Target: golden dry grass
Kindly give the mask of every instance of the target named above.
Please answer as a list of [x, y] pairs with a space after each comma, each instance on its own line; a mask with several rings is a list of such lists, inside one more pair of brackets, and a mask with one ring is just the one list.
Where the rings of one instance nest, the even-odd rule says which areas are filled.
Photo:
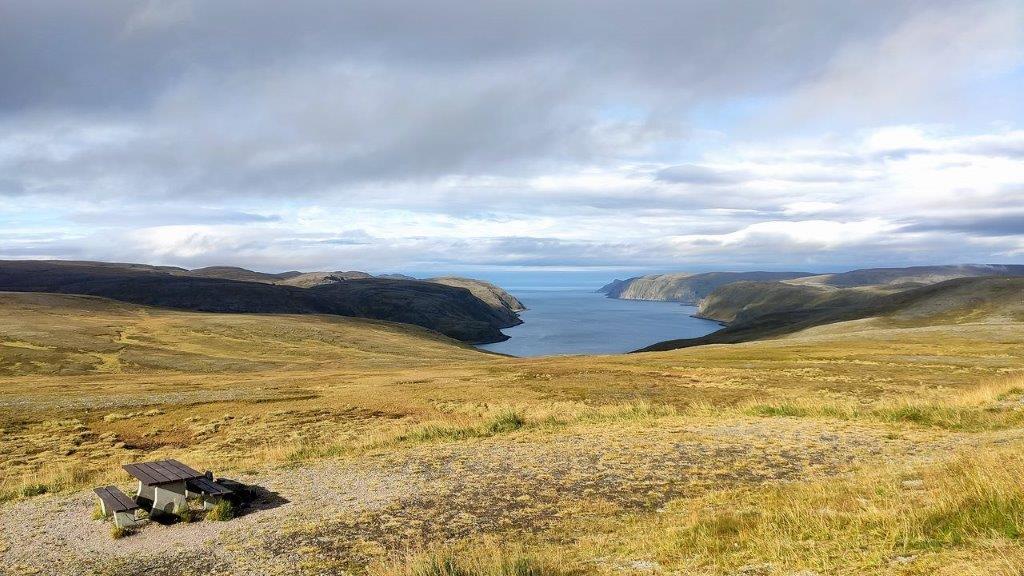
[[[372, 555], [339, 539], [310, 557], [308, 571], [348, 569], [417, 574], [705, 573], [710, 574], [929, 574], [934, 573], [1021, 574], [1024, 566], [1020, 544], [1024, 432], [1024, 329], [1015, 319], [989, 316], [939, 325], [872, 319], [821, 327], [777, 340], [639, 355], [518, 359], [485, 354], [417, 328], [332, 317], [205, 314], [150, 309], [85, 297], [0, 293], [0, 501], [31, 501], [124, 479], [119, 463], [170, 456], [224, 473], [303, 467], [325, 460], [405, 468], [455, 462], [476, 485], [459, 500], [398, 504], [389, 514], [425, 525], [411, 553], [377, 530], [378, 516], [310, 527], [310, 540], [332, 534], [378, 541]], [[432, 524], [433, 506], [453, 506], [476, 519], [476, 531]], [[673, 468], [688, 450], [697, 452], [682, 468]]]

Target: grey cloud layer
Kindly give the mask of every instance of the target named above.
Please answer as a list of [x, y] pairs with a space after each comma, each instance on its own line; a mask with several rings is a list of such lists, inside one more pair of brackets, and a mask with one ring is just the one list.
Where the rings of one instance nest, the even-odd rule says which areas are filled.
[[[1024, 7], [1012, 0], [977, 1], [759, 2], [637, 0], [483, 2], [466, 0], [357, 2], [250, 0], [43, 0], [0, 4], [0, 76], [0, 124], [1, 256], [82, 256], [198, 264], [231, 262], [290, 268], [288, 257], [334, 268], [351, 261], [519, 266], [669, 263], [684, 260], [754, 261], [763, 257], [809, 258], [819, 250], [865, 259], [926, 254], [952, 233], [971, 237], [954, 247], [961, 258], [1024, 255], [1016, 222], [990, 213], [1021, 200], [1024, 136], [1012, 126], [1023, 119], [1000, 83], [1024, 62]], [[952, 123], [953, 135], [873, 132], [879, 124]], [[829, 237], [840, 225], [854, 238]]]
[[595, 73], [626, 77], [646, 84], [669, 85], [697, 92], [761, 89], [799, 81], [819, 71], [845, 39], [879, 36], [899, 23], [919, 2], [873, 1], [847, 4], [800, 1], [786, 3], [643, 0], [626, 3], [607, 0], [569, 1], [476, 2], [469, 0], [356, 2], [247, 0], [102, 0], [86, 3], [73, 0], [44, 0], [6, 5], [0, 39], [0, 68], [18, 75], [20, 82], [3, 84], [0, 101], [5, 108], [64, 105], [105, 108], [146, 102], [198, 69], [218, 74], [241, 69], [255, 69], [296, 61], [332, 61], [350, 59], [432, 71], [485, 61], [499, 66], [503, 61], [546, 58], [553, 54], [575, 60]]

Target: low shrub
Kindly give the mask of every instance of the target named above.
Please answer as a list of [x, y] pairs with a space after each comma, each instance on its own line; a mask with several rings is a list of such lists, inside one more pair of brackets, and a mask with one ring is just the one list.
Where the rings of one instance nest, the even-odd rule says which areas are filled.
[[196, 519], [192, 510], [192, 509], [187, 506], [185, 506], [175, 512], [181, 522], [186, 523], [191, 523]]
[[24, 497], [30, 497], [48, 493], [48, 485], [37, 483], [33, 483], [22, 486], [19, 493]]
[[226, 521], [235, 517], [235, 511], [233, 505], [228, 501], [222, 499], [207, 512], [206, 519], [214, 521]]
[[508, 410], [499, 414], [488, 422], [485, 427], [486, 432], [492, 434], [507, 433], [522, 428], [526, 422], [525, 418], [517, 412], [512, 410]]

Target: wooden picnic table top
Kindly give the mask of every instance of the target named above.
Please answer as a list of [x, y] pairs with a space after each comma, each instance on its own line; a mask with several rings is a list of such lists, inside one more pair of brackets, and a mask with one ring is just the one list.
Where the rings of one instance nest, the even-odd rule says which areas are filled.
[[94, 489], [94, 491], [111, 512], [122, 512], [134, 510], [140, 508], [139, 504], [122, 492], [115, 486], [106, 486]]
[[174, 459], [137, 463], [123, 465], [122, 468], [145, 485], [156, 485], [186, 481], [203, 477], [203, 474]]

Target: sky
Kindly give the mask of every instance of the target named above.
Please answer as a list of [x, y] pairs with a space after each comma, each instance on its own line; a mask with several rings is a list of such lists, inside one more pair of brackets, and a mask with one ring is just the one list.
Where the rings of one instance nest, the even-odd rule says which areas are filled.
[[768, 270], [832, 271], [862, 267], [954, 263], [1024, 263], [1024, 1], [836, 1], [378, 0], [370, 3], [329, 0], [0, 0], [0, 259], [88, 259], [186, 266], [235, 265], [261, 270], [363, 270], [374, 272], [572, 273], [590, 278], [645, 271]]

